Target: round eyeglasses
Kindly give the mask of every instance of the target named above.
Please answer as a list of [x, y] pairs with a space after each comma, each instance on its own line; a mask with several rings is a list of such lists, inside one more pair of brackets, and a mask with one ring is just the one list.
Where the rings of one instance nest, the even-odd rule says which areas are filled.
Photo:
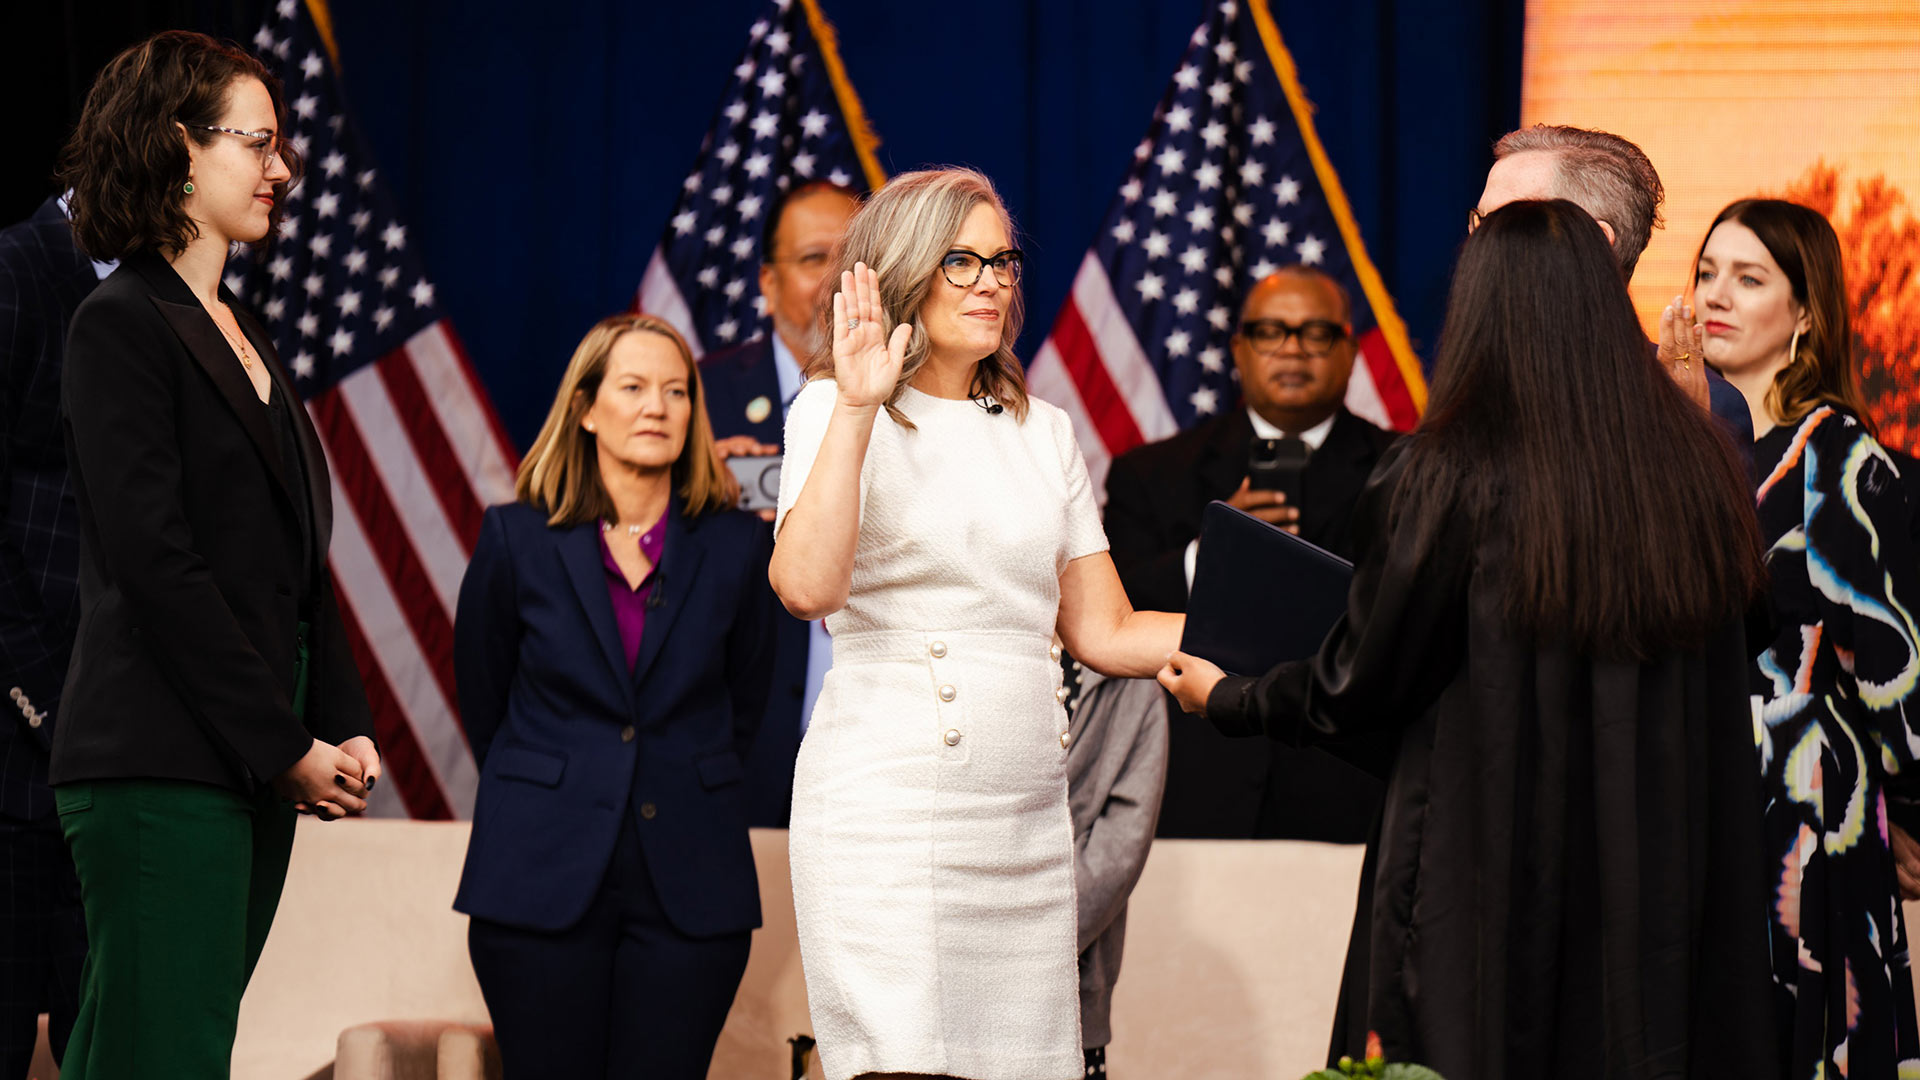
[[992, 267], [996, 281], [1003, 287], [1012, 287], [1020, 283], [1023, 267], [1023, 254], [1017, 249], [1008, 249], [990, 257], [965, 249], [954, 249], [944, 255], [941, 262], [943, 273], [950, 284], [960, 288], [971, 288], [980, 281], [986, 267]]
[[272, 130], [250, 131], [215, 125], [189, 125], [198, 129], [232, 135], [251, 140], [258, 140], [258, 144], [249, 148], [257, 154], [263, 172], [270, 168], [270, 163], [276, 159], [284, 160], [281, 155], [282, 145]]

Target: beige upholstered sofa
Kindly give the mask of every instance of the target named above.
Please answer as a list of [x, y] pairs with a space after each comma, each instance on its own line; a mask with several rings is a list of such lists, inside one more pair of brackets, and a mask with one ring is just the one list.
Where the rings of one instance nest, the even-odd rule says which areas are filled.
[[[465, 847], [466, 825], [392, 821], [318, 822], [303, 819], [279, 918], [243, 1007], [232, 1076], [238, 1080], [441, 1080], [498, 1079], [498, 1060], [489, 1057], [488, 1018], [465, 953], [465, 920], [449, 908]], [[1162, 841], [1156, 845], [1134, 897], [1121, 982], [1115, 996], [1110, 1063], [1125, 1076], [1296, 1077], [1321, 1064], [1352, 911], [1360, 849], [1292, 842]], [[715, 1056], [712, 1078], [786, 1080], [791, 1070], [789, 1038], [810, 1031], [790, 897], [784, 831], [754, 832], [766, 926], [755, 935], [750, 963]], [[1920, 919], [1920, 906], [1909, 906], [1909, 921]]]
[[[478, 1077], [473, 1050], [488, 1019], [465, 953], [465, 920], [449, 908], [465, 847], [465, 825], [380, 821], [325, 823], [303, 820], [279, 918], [243, 1007], [233, 1075], [238, 1080], [302, 1080], [338, 1059], [337, 1080]], [[1135, 897], [1123, 977], [1115, 1000], [1112, 1062], [1130, 1074], [1233, 1077], [1298, 1075], [1316, 1064], [1323, 1052], [1352, 908], [1359, 849], [1309, 844], [1184, 841], [1157, 845]], [[712, 1077], [785, 1080], [791, 1069], [790, 1037], [810, 1032], [787, 873], [785, 832], [754, 832], [766, 927], [756, 933], [749, 967], [715, 1056]], [[466, 1072], [418, 1071], [427, 1045], [467, 1054]], [[352, 993], [313, 993], [324, 972], [347, 972]], [[380, 1063], [409, 1048], [414, 1047], [413, 1065]]]
[[[235, 1080], [448, 1080], [498, 1076], [497, 1060], [488, 1058], [486, 1010], [465, 954], [465, 919], [449, 909], [466, 842], [466, 825], [369, 820], [327, 824], [303, 819], [278, 920], [243, 1006], [232, 1074]], [[1110, 1061], [1128, 1074], [1192, 1077], [1281, 1077], [1307, 1072], [1322, 1056], [1352, 908], [1359, 849], [1310, 844], [1174, 841], [1157, 844], [1134, 899], [1123, 977], [1115, 999]], [[810, 1032], [790, 895], [784, 831], [754, 832], [766, 926], [755, 935], [749, 967], [717, 1050], [711, 1077], [784, 1080], [791, 1074], [791, 1037]]]

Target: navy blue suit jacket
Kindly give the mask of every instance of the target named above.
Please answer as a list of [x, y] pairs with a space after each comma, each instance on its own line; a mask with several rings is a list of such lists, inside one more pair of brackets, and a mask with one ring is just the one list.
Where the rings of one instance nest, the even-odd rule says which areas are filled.
[[1754, 437], [1751, 412], [1744, 396], [1721, 375], [1709, 367], [1707, 371], [1711, 412], [1720, 422], [1748, 465], [1749, 473], [1753, 472], [1753, 451]]
[[[808, 624], [789, 615], [783, 609], [777, 614], [772, 686], [758, 736], [747, 757], [750, 823], [755, 826], [785, 828], [789, 821], [795, 759], [798, 751], [810, 642]], [[746, 434], [767, 445], [783, 446], [782, 401], [770, 337], [762, 338], [706, 357], [700, 367], [710, 422], [716, 439]], [[759, 397], [768, 401], [768, 413], [756, 422], [749, 417], [748, 408]], [[757, 568], [764, 578], [767, 568], [764, 562]]]
[[596, 894], [616, 844], [622, 814], [631, 814], [666, 918], [680, 931], [696, 937], [745, 932], [761, 924], [757, 883], [748, 835], [742, 761], [765, 705], [774, 597], [765, 574], [771, 533], [756, 517], [731, 511], [686, 520], [676, 499], [668, 514], [664, 545], [636, 664], [629, 670], [608, 591], [597, 523], [555, 529], [533, 506], [510, 504], [489, 509], [460, 592], [455, 630], [455, 669], [462, 721], [481, 769], [469, 850], [454, 907], [469, 915], [524, 929], [555, 932], [575, 924]]
[[0, 702], [0, 815], [15, 820], [52, 820], [54, 811], [46, 776], [52, 735], [78, 617], [79, 522], [69, 477], [60, 412], [60, 381], [68, 327], [77, 308], [99, 283], [91, 261], [76, 248], [67, 218], [51, 197], [26, 221], [0, 231], [0, 665], [7, 699]]

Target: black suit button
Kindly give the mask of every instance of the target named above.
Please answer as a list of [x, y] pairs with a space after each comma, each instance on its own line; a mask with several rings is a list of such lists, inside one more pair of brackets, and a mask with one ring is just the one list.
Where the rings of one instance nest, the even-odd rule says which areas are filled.
[[636, 729], [631, 725], [624, 726], [620, 733], [620, 738], [623, 743], [632, 742], [636, 735]]
[[651, 820], [657, 816], [657, 809], [654, 803], [649, 802], [645, 802], [640, 805], [639, 811], [640, 815], [643, 820]]

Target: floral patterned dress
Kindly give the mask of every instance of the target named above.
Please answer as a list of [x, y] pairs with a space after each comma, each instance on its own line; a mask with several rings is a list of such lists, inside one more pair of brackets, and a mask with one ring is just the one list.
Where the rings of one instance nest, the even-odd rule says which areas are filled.
[[1770, 572], [1773, 636], [1752, 666], [1755, 730], [1765, 782], [1765, 832], [1773, 894], [1771, 940], [1783, 1048], [1791, 1080], [1904, 1080], [1920, 1076], [1920, 1051], [1906, 933], [1889, 845], [1889, 812], [1912, 832], [1919, 816], [1920, 748], [1920, 654], [1915, 619], [1920, 607], [1920, 574], [1898, 467], [1852, 415], [1824, 405], [1797, 423], [1776, 428], [1755, 443], [1755, 462], [1765, 472], [1755, 499]]

